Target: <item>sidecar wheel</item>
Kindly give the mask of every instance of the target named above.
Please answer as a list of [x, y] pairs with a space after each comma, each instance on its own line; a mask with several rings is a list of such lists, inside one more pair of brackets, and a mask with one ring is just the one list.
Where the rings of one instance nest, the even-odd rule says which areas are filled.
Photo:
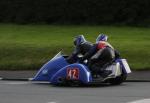
[[74, 80], [69, 80], [71, 81], [67, 81], [67, 85], [70, 86], [76, 87], [77, 86], [82, 86], [84, 84], [82, 82], [77, 80], [78, 81]]
[[74, 87], [83, 85], [84, 84], [80, 81], [76, 80], [72, 80], [62, 79], [62, 82], [56, 85], [58, 86], [62, 86], [69, 87], [67, 86], [71, 87], [70, 86]]

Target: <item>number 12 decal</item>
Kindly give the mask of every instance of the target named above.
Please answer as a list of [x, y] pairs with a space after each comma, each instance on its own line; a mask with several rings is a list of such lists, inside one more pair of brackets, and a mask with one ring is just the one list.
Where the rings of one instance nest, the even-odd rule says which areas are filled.
[[78, 80], [79, 78], [79, 69], [77, 68], [68, 68], [67, 71], [67, 79], [68, 79], [71, 80], [69, 79]]

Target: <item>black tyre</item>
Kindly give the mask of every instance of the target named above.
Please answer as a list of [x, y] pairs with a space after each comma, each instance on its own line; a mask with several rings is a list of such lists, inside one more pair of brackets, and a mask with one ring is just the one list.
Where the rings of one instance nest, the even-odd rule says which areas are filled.
[[57, 79], [61, 82], [60, 83], [56, 85], [59, 86], [80, 86], [84, 84], [80, 81], [78, 80], [68, 80], [65, 78], [59, 78]]
[[127, 77], [127, 74], [122, 74], [122, 75], [115, 78], [110, 79], [108, 82], [112, 85], [119, 85], [125, 81]]

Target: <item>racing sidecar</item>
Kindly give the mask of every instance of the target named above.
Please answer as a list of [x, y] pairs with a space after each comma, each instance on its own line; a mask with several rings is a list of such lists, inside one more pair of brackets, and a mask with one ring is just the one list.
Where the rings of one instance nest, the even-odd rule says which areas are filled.
[[90, 70], [89, 69], [86, 65], [86, 64], [77, 63], [71, 64], [68, 63], [65, 58], [68, 57], [63, 55], [62, 55], [60, 51], [58, 54], [45, 64], [44, 64], [38, 72], [34, 77], [32, 80], [33, 81], [49, 81], [51, 84], [56, 85], [79, 85], [81, 84], [88, 85], [92, 83], [109, 83], [114, 85], [118, 85], [122, 83], [126, 78], [129, 72], [130, 74], [131, 72], [131, 71], [127, 62], [126, 59], [118, 59], [111, 65], [106, 68], [106, 70], [110, 70], [113, 72], [109, 76], [105, 78], [101, 78], [101, 76], [99, 75], [95, 75], [91, 74]]

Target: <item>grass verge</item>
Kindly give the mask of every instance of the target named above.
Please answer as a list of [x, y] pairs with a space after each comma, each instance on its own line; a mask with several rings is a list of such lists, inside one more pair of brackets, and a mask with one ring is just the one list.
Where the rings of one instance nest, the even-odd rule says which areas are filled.
[[97, 37], [99, 33], [104, 33], [108, 35], [109, 37], [109, 41], [114, 47], [120, 51], [122, 58], [126, 58], [128, 61], [131, 68], [135, 70], [141, 70], [150, 69], [150, 40], [150, 28], [129, 27], [125, 27], [103, 26], [67, 26], [45, 25], [25, 25], [5, 24], [0, 24], [0, 70], [36, 70], [40, 68], [43, 64], [55, 55], [55, 54], [61, 50], [63, 50], [64, 53], [69, 54], [72, 52], [73, 48], [73, 43], [72, 43], [74, 36], [78, 35], [79, 34], [84, 34], [87, 39], [88, 40], [94, 43], [96, 38]]

